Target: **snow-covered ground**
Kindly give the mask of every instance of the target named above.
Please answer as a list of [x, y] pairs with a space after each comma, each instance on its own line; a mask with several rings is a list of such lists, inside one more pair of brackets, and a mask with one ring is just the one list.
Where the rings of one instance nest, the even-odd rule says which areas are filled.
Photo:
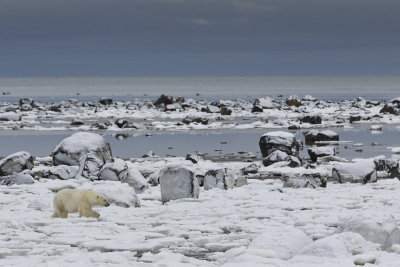
[[[396, 179], [381, 180], [376, 183], [363, 185], [328, 183], [327, 188], [307, 189], [282, 188], [282, 182], [276, 179], [260, 180], [250, 180], [249, 185], [229, 190], [212, 189], [207, 191], [201, 190], [199, 199], [183, 199], [161, 204], [159, 187], [152, 187], [147, 192], [138, 195], [141, 201], [141, 208], [125, 208], [114, 205], [96, 209], [102, 216], [98, 219], [79, 218], [77, 214], [72, 214], [68, 219], [51, 218], [54, 191], [67, 185], [79, 188], [86, 188], [101, 192], [113, 187], [113, 182], [89, 182], [81, 180], [69, 180], [65, 181], [42, 179], [31, 185], [0, 186], [0, 266], [215, 266], [335, 266], [352, 266], [356, 260], [371, 259], [379, 266], [397, 266], [400, 259], [400, 244], [394, 244], [384, 249], [366, 239], [372, 239], [367, 235], [379, 234], [379, 225], [386, 221], [386, 228], [389, 233], [394, 221], [400, 221], [400, 211], [397, 205], [400, 201], [400, 182]], [[351, 231], [344, 227], [355, 218], [363, 220], [371, 227], [357, 227]], [[115, 182], [121, 190], [114, 194], [123, 194], [129, 186]]]

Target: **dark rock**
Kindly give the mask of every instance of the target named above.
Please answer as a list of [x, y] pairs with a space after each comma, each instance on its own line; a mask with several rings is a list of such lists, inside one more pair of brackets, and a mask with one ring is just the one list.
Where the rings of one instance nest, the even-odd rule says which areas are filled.
[[380, 113], [387, 113], [395, 115], [399, 115], [400, 114], [400, 110], [391, 103], [387, 103], [389, 104], [385, 104], [383, 108], [380, 111]]
[[115, 121], [115, 125], [119, 128], [124, 128], [125, 125], [128, 124], [128, 121], [124, 119], [119, 119]]
[[333, 156], [335, 155], [335, 151], [333, 147], [309, 147], [308, 149], [308, 153], [310, 157], [310, 159], [314, 162], [316, 162], [319, 157], [329, 156]]
[[32, 106], [28, 104], [23, 104], [22, 106], [21, 104], [20, 110], [23, 111], [29, 111], [33, 110]]
[[191, 162], [195, 164], [199, 162], [199, 161], [203, 161], [203, 159], [199, 156], [195, 154], [187, 154], [186, 156], [186, 160], [190, 160]]
[[263, 108], [259, 105], [253, 105], [252, 112], [251, 110], [252, 113], [263, 112]]
[[169, 95], [162, 94], [154, 103], [155, 106], [159, 106], [163, 104], [166, 106], [166, 105], [173, 104], [173, 97], [171, 96], [167, 96]]
[[320, 116], [316, 115], [308, 115], [303, 117], [299, 120], [304, 123], [317, 124], [321, 124], [322, 120]]
[[221, 115], [225, 115], [228, 116], [232, 114], [232, 109], [231, 109], [227, 107], [221, 107], [220, 111], [221, 113]]
[[182, 123], [186, 124], [195, 123], [200, 123], [204, 125], [207, 125], [209, 121], [207, 118], [196, 117], [190, 116], [185, 117], [182, 121]]
[[390, 178], [394, 178], [396, 177], [400, 178], [399, 168], [399, 164], [398, 161], [389, 159], [376, 159], [374, 161], [376, 168], [377, 171], [383, 171], [387, 172]]
[[339, 141], [339, 136], [336, 132], [329, 130], [325, 130], [320, 132], [316, 135], [316, 141], [318, 142], [335, 141]]
[[84, 124], [83, 120], [75, 118], [74, 118], [70, 124], [72, 126], [77, 126], [84, 125]]
[[31, 170], [34, 166], [33, 162], [33, 158], [30, 153], [22, 151], [23, 152], [18, 152], [8, 156], [0, 161], [0, 176], [4, 176], [13, 174], [14, 173], [18, 173], [28, 169]]
[[289, 106], [293, 106], [298, 107], [302, 105], [301, 101], [300, 101], [296, 95], [294, 95], [290, 96], [290, 97], [286, 99], [286, 104]]
[[176, 100], [177, 103], [181, 103], [185, 102], [185, 101], [184, 97], [177, 97]]
[[297, 125], [291, 125], [287, 128], [290, 130], [297, 130], [301, 128]]
[[50, 111], [57, 112], [62, 112], [62, 105], [60, 104], [54, 104], [50, 106], [49, 109]]
[[24, 105], [28, 105], [32, 107], [34, 106], [34, 100], [30, 98], [21, 98], [19, 101], [19, 105], [22, 106]]
[[100, 104], [105, 105], [111, 105], [113, 103], [113, 99], [112, 98], [104, 97], [100, 99], [99, 102]]
[[361, 120], [361, 116], [350, 116], [349, 120], [351, 124], [352, 123], [356, 121], [360, 121]]
[[265, 158], [274, 151], [279, 150], [284, 152], [289, 155], [298, 156], [299, 152], [299, 144], [296, 139], [294, 135], [288, 132], [278, 131], [276, 132], [269, 132], [263, 135], [260, 139], [259, 144], [262, 155]]

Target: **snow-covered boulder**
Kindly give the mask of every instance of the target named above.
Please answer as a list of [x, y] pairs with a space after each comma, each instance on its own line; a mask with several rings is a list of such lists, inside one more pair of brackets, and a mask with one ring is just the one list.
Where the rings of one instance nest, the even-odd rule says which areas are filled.
[[357, 233], [364, 237], [367, 240], [376, 243], [380, 245], [382, 249], [387, 249], [391, 248], [393, 244], [400, 244], [400, 231], [393, 216], [384, 214], [374, 213], [376, 214], [371, 214], [367, 217], [356, 216], [343, 221], [338, 230], [342, 232], [352, 232]]
[[240, 170], [243, 175], [254, 174], [258, 172], [259, 166], [257, 164], [253, 163], [254, 164], [250, 164], [250, 165], [245, 167], [241, 169]]
[[16, 173], [6, 177], [2, 182], [1, 184], [4, 185], [10, 185], [17, 184], [15, 185], [28, 184], [32, 184], [34, 183], [34, 179], [33, 178], [30, 174], [24, 173]]
[[129, 168], [125, 175], [124, 174], [121, 178], [122, 183], [126, 183], [134, 189], [136, 193], [141, 193], [148, 188], [148, 184], [146, 179], [144, 177], [138, 170], [131, 168]]
[[55, 149], [52, 154], [53, 158], [53, 163], [55, 166], [64, 164], [67, 165], [79, 165], [79, 161], [81, 157], [89, 153], [96, 157], [104, 163], [112, 159], [112, 155], [111, 148], [109, 144], [104, 138], [97, 134], [93, 133], [79, 132], [75, 133], [61, 141], [59, 145]]
[[289, 259], [295, 255], [302, 248], [312, 243], [312, 239], [308, 236], [302, 231], [292, 226], [284, 225], [277, 226], [266, 226], [264, 233], [256, 237], [251, 243], [248, 248], [249, 252], [256, 250], [268, 251], [272, 251], [276, 256], [278, 258], [285, 260]]
[[98, 180], [100, 175], [100, 171], [104, 164], [104, 162], [100, 159], [91, 153], [82, 156], [80, 160], [79, 171], [79, 176], [92, 180]]
[[11, 112], [3, 112], [5, 113], [0, 113], [0, 121], [21, 121], [21, 115], [19, 113]]
[[264, 158], [273, 152], [277, 150], [283, 151], [289, 155], [298, 156], [299, 152], [299, 144], [293, 134], [288, 132], [280, 131], [273, 132], [269, 132], [265, 134], [260, 138], [259, 143], [260, 148], [262, 155]]
[[316, 141], [339, 141], [339, 136], [336, 132], [329, 130], [325, 130], [320, 132], [316, 135]]
[[274, 107], [273, 103], [273, 99], [269, 97], [262, 97], [264, 98], [259, 98], [255, 99], [254, 104], [254, 106], [261, 106], [263, 110], [264, 109], [272, 109]]
[[258, 105], [254, 105], [251, 111], [253, 113], [263, 112], [263, 110], [262, 106]]
[[277, 162], [283, 162], [281, 161], [288, 162], [288, 167], [297, 167], [301, 165], [301, 164], [300, 160], [296, 157], [295, 156], [291, 156], [284, 152], [279, 150], [276, 150], [263, 159], [263, 161], [262, 161], [264, 166], [268, 166], [273, 164]]
[[352, 183], [371, 183], [377, 181], [377, 173], [375, 167], [374, 160], [361, 160], [353, 163], [338, 163], [334, 165], [332, 172], [333, 178], [337, 180], [338, 182], [343, 183], [349, 182]]
[[0, 161], [0, 176], [2, 176], [9, 175], [14, 173], [18, 173], [24, 170], [29, 169], [29, 170], [33, 168], [33, 158], [30, 153], [23, 151], [22, 151], [10, 155]]
[[123, 177], [127, 174], [128, 168], [127, 163], [123, 160], [119, 158], [115, 158], [105, 164], [104, 165], [100, 171], [100, 179], [103, 180], [120, 181], [122, 177]]
[[327, 184], [327, 178], [318, 173], [313, 173], [311, 174], [304, 174], [300, 176], [294, 176], [284, 177], [283, 180], [284, 182], [283, 187], [302, 188], [312, 188], [323, 187], [325, 188]]
[[186, 160], [190, 160], [191, 162], [195, 164], [199, 162], [199, 161], [203, 161], [203, 159], [199, 156], [195, 154], [187, 154], [186, 156]]
[[36, 167], [32, 169], [32, 173], [33, 173], [35, 177], [42, 178], [52, 179], [54, 180], [58, 179], [63, 180], [74, 179], [77, 175], [79, 171], [79, 167], [77, 166], [59, 165], [57, 166], [46, 166]]
[[163, 203], [167, 202], [171, 200], [183, 198], [198, 198], [199, 194], [199, 188], [198, 181], [193, 172], [185, 168], [181, 167], [167, 167], [160, 172], [160, 180], [161, 198]]
[[19, 104], [20, 106], [27, 105], [31, 106], [32, 108], [34, 105], [34, 100], [31, 98], [23, 98], [19, 99]]
[[204, 179], [204, 189], [207, 190], [214, 188], [225, 189], [225, 190], [234, 188], [234, 180], [232, 176], [227, 175], [224, 169], [219, 169], [217, 170], [210, 170], [205, 174]]
[[104, 195], [107, 199], [110, 204], [114, 204], [118, 206], [127, 208], [130, 207], [140, 207], [141, 203], [139, 198], [135, 192], [134, 188], [131, 187], [126, 184], [113, 181], [101, 181], [102, 185], [96, 184], [87, 188], [93, 191]]
[[329, 156], [333, 156], [335, 155], [335, 151], [333, 147], [328, 147], [330, 146], [324, 147], [320, 147], [314, 146], [308, 148], [308, 153], [312, 161], [316, 162], [319, 157]]

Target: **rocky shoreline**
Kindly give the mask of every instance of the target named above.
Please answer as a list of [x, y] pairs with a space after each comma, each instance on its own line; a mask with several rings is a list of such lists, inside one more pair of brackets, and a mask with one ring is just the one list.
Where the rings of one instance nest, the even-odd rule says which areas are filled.
[[[36, 263], [39, 255], [51, 254], [50, 262], [61, 262], [79, 248], [85, 256], [92, 257], [101, 253], [121, 264], [134, 261], [143, 264], [161, 263], [165, 261], [200, 266], [232, 266], [257, 263], [278, 265], [314, 263], [350, 264], [385, 263], [400, 259], [400, 213], [394, 204], [400, 200], [400, 194], [394, 192], [400, 188], [399, 158], [395, 156], [389, 158], [381, 157], [345, 159], [337, 155], [333, 144], [341, 142], [339, 134], [324, 127], [347, 127], [353, 123], [371, 123], [371, 129], [378, 130], [377, 123], [399, 123], [400, 100], [382, 101], [368, 101], [361, 98], [350, 101], [335, 102], [319, 101], [309, 95], [302, 99], [292, 96], [284, 101], [276, 101], [270, 98], [257, 99], [253, 102], [239, 101], [204, 102], [187, 100], [163, 95], [154, 102], [115, 102], [105, 97], [97, 103], [83, 103], [72, 101], [55, 104], [37, 103], [30, 99], [23, 99], [17, 104], [3, 104], [0, 109], [0, 129], [31, 130], [56, 130], [59, 126], [44, 126], [43, 120], [71, 121], [70, 125], [60, 128], [78, 131], [60, 142], [47, 157], [36, 157], [25, 151], [17, 152], [0, 160], [0, 214], [2, 218], [11, 217], [0, 222], [5, 237], [1, 238], [0, 262], [14, 264], [27, 257]], [[246, 127], [269, 128], [257, 141], [262, 155], [261, 159], [249, 157], [243, 160], [228, 160], [212, 161], [197, 154], [189, 154], [185, 157], [160, 157], [150, 152], [139, 158], [122, 159], [113, 154], [111, 145], [100, 135], [101, 131], [128, 131], [210, 129], [224, 129], [224, 127], [239, 129]], [[65, 220], [49, 218], [52, 212], [51, 201], [53, 194], [63, 188], [89, 189], [105, 195], [112, 205], [101, 212], [103, 218], [96, 220], [72, 217]], [[54, 224], [55, 220], [69, 230], [78, 231], [78, 236], [62, 234]], [[298, 140], [293, 133], [293, 129], [304, 129], [305, 142]], [[17, 229], [17, 239], [14, 243], [10, 237], [13, 228]], [[91, 228], [94, 232], [82, 232], [79, 228]], [[303, 147], [308, 152], [305, 156], [298, 153]], [[37, 245], [37, 253], [29, 253]], [[53, 248], [58, 252], [45, 252]]]

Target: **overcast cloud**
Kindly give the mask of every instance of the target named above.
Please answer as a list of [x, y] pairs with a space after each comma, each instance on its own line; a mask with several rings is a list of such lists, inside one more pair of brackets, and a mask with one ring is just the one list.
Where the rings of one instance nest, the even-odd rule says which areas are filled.
[[400, 74], [400, 1], [395, 0], [203, 0], [12, 0], [0, 0], [0, 76], [129, 76], [152, 75], [237, 75], [390, 74]]

